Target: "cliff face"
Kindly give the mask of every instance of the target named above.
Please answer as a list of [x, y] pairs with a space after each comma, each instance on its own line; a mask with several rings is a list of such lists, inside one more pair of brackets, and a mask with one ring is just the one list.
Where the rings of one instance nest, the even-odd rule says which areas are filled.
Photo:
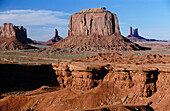
[[47, 49], [48, 51], [52, 50], [53, 51], [58, 48], [62, 49], [69, 48], [74, 49], [78, 51], [89, 51], [108, 50], [134, 50], [147, 49], [142, 47], [141, 47], [138, 45], [131, 42], [127, 39], [122, 36], [119, 30], [119, 26], [117, 16], [104, 8], [95, 8], [93, 9], [85, 9], [81, 11], [70, 16], [69, 22], [68, 37], [58, 42], [53, 46]]
[[32, 48], [28, 45], [27, 44], [27, 36], [26, 29], [22, 26], [13, 26], [13, 24], [11, 23], [4, 23], [2, 27], [0, 29], [0, 50], [8, 50], [23, 49]]
[[71, 36], [75, 35], [80, 36], [87, 36], [97, 34], [95, 35], [108, 36], [114, 34], [115, 32], [120, 33], [117, 19], [116, 15], [108, 11], [103, 8], [99, 8], [95, 9], [91, 9], [87, 10], [87, 9], [81, 11], [71, 16], [70, 17], [69, 22], [69, 26], [68, 35]]
[[15, 29], [14, 31], [13, 24], [11, 23], [4, 23], [2, 27], [0, 29], [0, 36], [3, 37], [10, 38], [14, 38], [16, 34]]
[[138, 33], [138, 28], [134, 28], [136, 29], [133, 29], [133, 35], [137, 37], [139, 36]]

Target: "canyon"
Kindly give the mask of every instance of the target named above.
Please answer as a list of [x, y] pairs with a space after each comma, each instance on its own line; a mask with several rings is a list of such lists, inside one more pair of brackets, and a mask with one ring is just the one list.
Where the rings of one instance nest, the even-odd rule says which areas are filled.
[[[111, 110], [123, 110], [127, 111], [132, 110], [147, 110], [164, 111], [169, 109], [169, 96], [169, 79], [170, 81], [169, 74], [170, 73], [169, 66], [170, 62], [169, 55], [164, 55], [152, 54], [140, 57], [135, 55], [122, 55], [115, 53], [103, 53], [88, 57], [83, 57], [72, 60], [66, 61], [62, 61], [58, 63], [36, 65], [20, 64], [22, 65], [10, 64], [1, 64], [2, 71], [0, 71], [2, 80], [1, 79], [1, 84], [3, 88], [1, 90], [0, 109], [3, 110], [94, 110], [96, 111], [104, 109]], [[12, 84], [6, 83], [7, 78]], [[151, 60], [158, 60], [163, 62], [155, 62]], [[125, 56], [127, 60], [125, 64], [124, 61]], [[6, 71], [6, 68], [11, 69]], [[141, 63], [137, 62], [141, 60]], [[13, 102], [18, 101], [19, 103]], [[19, 92], [22, 90], [24, 92]], [[12, 77], [15, 76], [15, 79]], [[17, 104], [10, 104], [15, 103]]]

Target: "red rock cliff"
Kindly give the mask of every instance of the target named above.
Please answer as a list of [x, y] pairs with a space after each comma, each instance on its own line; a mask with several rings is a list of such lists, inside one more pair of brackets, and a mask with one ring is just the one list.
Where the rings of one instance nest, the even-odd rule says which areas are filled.
[[27, 44], [27, 39], [28, 41], [27, 36], [26, 29], [22, 26], [13, 26], [13, 24], [11, 23], [4, 23], [2, 27], [0, 29], [0, 50], [8, 50], [23, 49], [32, 48], [28, 45]]
[[53, 46], [47, 49], [46, 51], [50, 51], [54, 52], [54, 50], [58, 48], [63, 49], [68, 48], [66, 49], [71, 49], [71, 52], [78, 51], [89, 51], [108, 50], [135, 50], [148, 49], [140, 46], [136, 44], [131, 42], [127, 39], [122, 36], [119, 30], [119, 26], [117, 16], [104, 8], [94, 8], [92, 9], [85, 9], [81, 11], [70, 16], [69, 22], [68, 37], [58, 42]]
[[115, 33], [115, 32], [120, 34], [118, 22], [116, 15], [106, 10], [104, 9], [106, 8], [96, 8], [92, 9], [85, 9], [71, 16], [70, 15], [69, 23], [69, 27], [68, 34], [69, 36], [76, 35], [80, 36], [81, 35], [87, 35], [85, 36], [96, 34], [96, 35], [107, 36]]

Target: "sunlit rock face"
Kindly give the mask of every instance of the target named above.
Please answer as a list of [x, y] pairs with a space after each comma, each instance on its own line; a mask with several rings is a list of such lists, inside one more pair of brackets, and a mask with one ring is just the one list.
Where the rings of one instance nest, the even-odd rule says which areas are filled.
[[97, 34], [95, 35], [107, 36], [116, 33], [120, 33], [117, 19], [116, 15], [112, 13], [109, 11], [105, 10], [105, 8], [96, 8], [92, 9], [85, 9], [71, 16], [70, 15], [69, 23], [69, 27], [68, 34], [69, 36], [76, 35], [83, 35], [87, 36]]
[[13, 24], [11, 23], [4, 23], [2, 27], [0, 27], [0, 50], [10, 50], [23, 49], [27, 49], [32, 47], [28, 45], [27, 44], [28, 41], [26, 29], [22, 26], [13, 26]]
[[116, 14], [112, 13], [104, 8], [102, 6], [101, 8], [85, 9], [70, 16], [69, 22], [68, 37], [58, 42], [54, 45], [45, 51], [49, 53], [58, 51], [55, 49], [64, 49], [64, 52], [72, 52], [91, 51], [101, 51], [106, 50], [104, 51], [113, 50], [144, 50], [148, 48], [141, 47], [137, 44], [131, 42], [127, 39], [122, 36], [120, 32], [119, 27], [118, 20]]

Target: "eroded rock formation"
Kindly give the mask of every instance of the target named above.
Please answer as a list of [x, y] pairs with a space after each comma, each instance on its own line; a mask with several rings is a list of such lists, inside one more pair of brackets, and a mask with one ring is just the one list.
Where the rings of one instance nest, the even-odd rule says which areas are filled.
[[45, 42], [35, 42], [42, 45], [52, 45], [63, 39], [63, 38], [58, 35], [58, 31], [59, 30], [55, 29], [55, 33], [53, 38]]
[[[159, 72], [158, 72], [157, 68], [150, 68], [142, 67], [139, 71], [139, 67], [134, 67], [132, 70], [131, 67], [127, 67], [121, 68], [122, 66], [113, 64], [109, 64], [89, 63], [77, 62], [76, 62], [69, 63], [65, 63], [59, 64], [59, 67], [57, 64], [53, 64], [54, 71], [55, 69], [56, 71], [56, 75], [58, 75], [58, 79], [60, 86], [65, 87], [72, 87], [79, 90], [83, 90], [86, 91], [95, 87], [96, 87], [103, 82], [111, 81], [114, 82], [114, 87], [119, 88], [121, 89], [119, 90], [127, 90], [133, 88], [137, 90], [138, 96], [147, 97], [152, 96], [152, 94], [156, 92], [156, 80], [157, 82]], [[137, 72], [140, 75], [136, 75]]]
[[70, 17], [69, 22], [69, 26], [68, 35], [71, 36], [83, 36], [96, 35], [105, 36], [109, 36], [115, 33], [115, 32], [119, 34], [120, 34], [118, 23], [118, 21], [116, 15], [106, 10], [104, 9], [106, 8], [96, 8], [92, 9], [85, 9], [71, 16]]
[[140, 46], [136, 44], [131, 42], [127, 39], [122, 36], [121, 35], [119, 28], [118, 20], [116, 14], [112, 13], [104, 8], [95, 8], [93, 9], [85, 9], [81, 11], [70, 16], [69, 22], [68, 37], [62, 40], [57, 43], [52, 47], [49, 48], [45, 51], [53, 51], [53, 53], [55, 49], [58, 48], [62, 49], [67, 48], [77, 49], [79, 51], [87, 51], [106, 50], [135, 50], [148, 49]]
[[128, 38], [130, 41], [135, 42], [142, 42], [155, 41], [162, 41], [166, 42], [168, 41], [161, 40], [151, 39], [147, 39], [143, 37], [138, 34], [138, 28], [133, 29], [133, 33], [132, 31], [132, 27], [130, 27], [130, 34], [125, 38]]
[[13, 24], [11, 23], [4, 23], [2, 27], [0, 29], [0, 50], [10, 50], [23, 49], [34, 48], [28, 45], [27, 44], [27, 39], [28, 41], [26, 30], [23, 26], [13, 26]]
[[[41, 85], [45, 85], [49, 84], [54, 85], [56, 81], [61, 87], [60, 91], [53, 89], [53, 92], [46, 92], [53, 86], [44, 86], [36, 90], [32, 91], [28, 91], [24, 93], [17, 93], [13, 92], [13, 97], [12, 93], [6, 94], [0, 99], [0, 109], [3, 110], [45, 110], [87, 110], [92, 110], [96, 111], [101, 110], [106, 110], [106, 109], [118, 111], [123, 110], [127, 111], [132, 110], [165, 111], [169, 110], [170, 91], [169, 84], [170, 77], [169, 62], [170, 64], [169, 56], [167, 55], [152, 54], [141, 57], [132, 55], [126, 57], [130, 61], [132, 58], [133, 63], [123, 63], [120, 54], [114, 53], [105, 53], [94, 56], [92, 56], [83, 61], [78, 61], [79, 59], [71, 61], [65, 61], [57, 63], [50, 65], [35, 66], [25, 65], [16, 65], [5, 72], [6, 68], [14, 65], [1, 65], [2, 69], [0, 72], [4, 75], [1, 75], [3, 79], [9, 79], [11, 71], [15, 70], [12, 75], [16, 73], [17, 77], [22, 78], [18, 83], [25, 83], [20, 85], [8, 84], [7, 86], [11, 85], [17, 87], [23, 88], [25, 86], [32, 86], [32, 84]], [[147, 64], [149, 60], [144, 62], [141, 64], [137, 64], [133, 59], [137, 61], [141, 61], [145, 60], [144, 57], [150, 59], [154, 58], [161, 61], [169, 61], [164, 63], [163, 62], [157, 63]], [[23, 77], [24, 70], [28, 68], [28, 72]], [[111, 61], [115, 57], [117, 61]], [[28, 76], [34, 83], [29, 81]], [[37, 67], [46, 69], [37, 69]], [[37, 79], [39, 75], [41, 79]], [[1, 91], [5, 89], [2, 87]], [[1, 81], [6, 83], [5, 80]], [[9, 76], [3, 76], [7, 74]], [[14, 87], [10, 88], [14, 90]], [[11, 76], [12, 81], [14, 81]]]

